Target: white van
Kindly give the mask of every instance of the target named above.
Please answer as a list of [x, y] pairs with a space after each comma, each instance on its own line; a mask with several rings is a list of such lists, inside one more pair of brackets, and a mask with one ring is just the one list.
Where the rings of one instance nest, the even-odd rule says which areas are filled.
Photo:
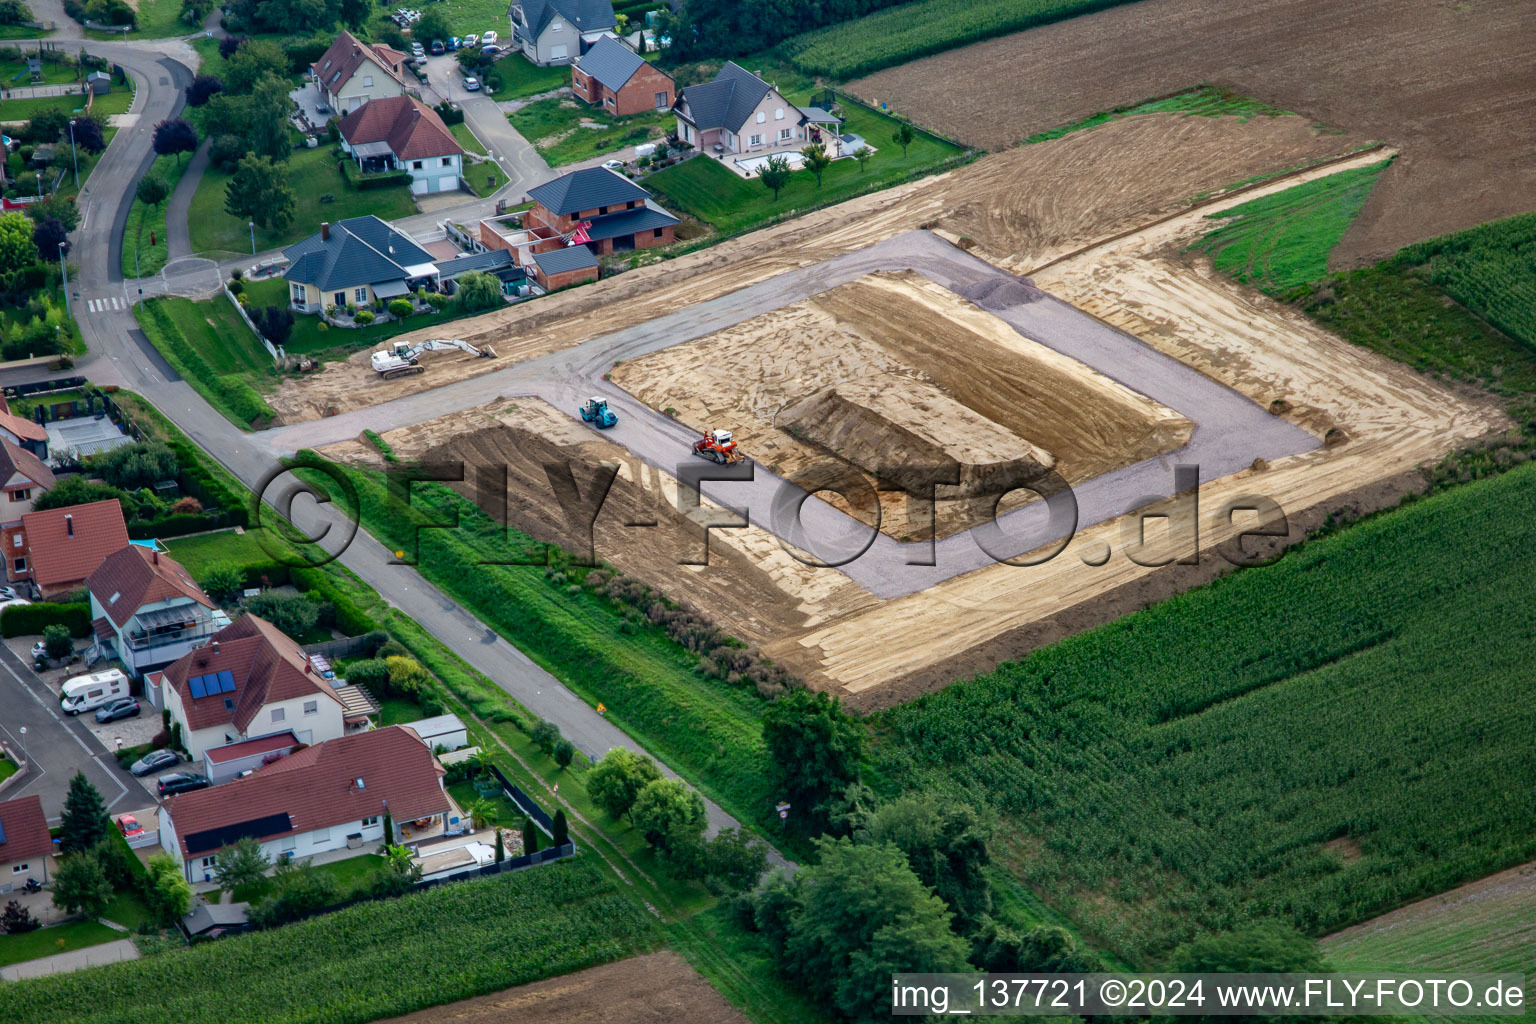
[[64, 683], [61, 690], [61, 708], [66, 714], [75, 715], [104, 706], [116, 699], [129, 696], [130, 690], [128, 677], [120, 670], [113, 669], [105, 671], [74, 677]]

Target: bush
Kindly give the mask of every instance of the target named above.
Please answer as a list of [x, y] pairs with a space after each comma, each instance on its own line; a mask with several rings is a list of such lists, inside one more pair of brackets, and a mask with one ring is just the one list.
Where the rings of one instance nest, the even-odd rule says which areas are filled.
[[274, 593], [263, 593], [249, 600], [246, 605], [248, 611], [270, 622], [290, 637], [297, 639], [316, 626], [320, 612], [320, 602], [304, 596]]
[[375, 317], [373, 312], [367, 310], [363, 310], [356, 313], [353, 318], [356, 323], [363, 324], [370, 324], [374, 321]]
[[294, 568], [289, 571], [289, 578], [294, 585], [307, 594], [313, 594], [334, 608], [335, 628], [346, 635], [353, 636], [372, 633], [378, 625], [351, 598], [337, 587], [323, 570], [311, 568]]
[[49, 625], [61, 625], [68, 629], [69, 635], [75, 638], [85, 638], [91, 631], [90, 607], [88, 603], [76, 603], [56, 604], [40, 603], [29, 605], [8, 607], [0, 611], [0, 634], [7, 638], [42, 634]]
[[245, 585], [245, 572], [242, 568], [227, 564], [210, 567], [198, 582], [209, 596], [222, 603], [230, 601], [239, 596]]
[[52, 623], [44, 627], [42, 635], [48, 657], [52, 659], [62, 659], [73, 653], [73, 644], [69, 627], [61, 623]]
[[174, 480], [178, 474], [179, 466], [175, 454], [163, 443], [152, 441], [142, 441], [122, 446], [88, 457], [85, 461], [86, 468], [100, 475], [109, 485], [131, 491], [152, 486], [160, 481]]
[[391, 315], [402, 319], [410, 315], [414, 311], [414, 306], [409, 299], [399, 298], [390, 301], [388, 305], [388, 311]]

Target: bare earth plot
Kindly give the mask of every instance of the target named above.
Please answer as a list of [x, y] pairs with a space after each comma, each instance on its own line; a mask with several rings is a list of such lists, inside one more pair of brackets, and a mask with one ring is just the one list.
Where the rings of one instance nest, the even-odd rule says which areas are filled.
[[604, 1024], [621, 1021], [631, 1024], [669, 1024], [683, 1020], [700, 1024], [745, 1024], [746, 1018], [726, 1003], [722, 996], [675, 953], [665, 951], [613, 963], [479, 997], [434, 1007], [377, 1024], [503, 1024], [510, 1021], [538, 1021], [542, 1024]]
[[[1188, 212], [1190, 197], [1269, 172], [1343, 156], [1357, 144], [1292, 117], [1238, 120], [1149, 115], [988, 157], [942, 177], [854, 201], [708, 251], [474, 321], [466, 337], [495, 344], [501, 360], [435, 360], [422, 376], [380, 385], [358, 360], [285, 385], [275, 404], [298, 421], [331, 403], [352, 411], [255, 435], [275, 452], [353, 440], [364, 426], [384, 433], [397, 452], [513, 465], [513, 524], [540, 538], [561, 540], [564, 518], [541, 469], [546, 456], [621, 463], [621, 477], [597, 524], [597, 555], [667, 593], [716, 610], [733, 629], [817, 685], [837, 690], [866, 706], [887, 705], [1212, 578], [1229, 565], [1210, 553], [1262, 517], [1218, 514], [1226, 500], [1259, 492], [1283, 508], [1292, 540], [1338, 508], [1377, 509], [1420, 483], [1415, 467], [1506, 423], [1501, 412], [1346, 343], [1180, 254], [1219, 203]], [[935, 542], [936, 565], [908, 565], [909, 545], [876, 535], [867, 554], [839, 569], [806, 567], [781, 548], [782, 520], [760, 514], [760, 490], [778, 479], [765, 464], [752, 484], [712, 484], [706, 494], [727, 505], [752, 504], [752, 528], [709, 531], [711, 566], [678, 565], [677, 553], [719, 509], [656, 513], [661, 532], [626, 527], [658, 497], [675, 498], [675, 452], [703, 425], [769, 431], [748, 421], [793, 398], [790, 409], [821, 395], [807, 418], [813, 443], [857, 465], [878, 457], [881, 438], [850, 440], [846, 427], [872, 409], [887, 435], [906, 413], [867, 391], [826, 395], [826, 385], [856, 384], [873, 370], [956, 402], [1068, 468], [1092, 422], [1041, 422], [1073, 413], [1037, 401], [1032, 423], [986, 395], [1028, 392], [1047, 360], [1024, 355], [1036, 345], [1052, 350], [1076, 379], [1113, 381], [1133, 422], [1096, 453], [1102, 465], [1142, 458], [1076, 484], [1081, 527], [1060, 555], [1035, 566], [995, 564], [972, 529]], [[1142, 545], [1136, 510], [1171, 494], [1174, 463], [1200, 464], [1199, 539], [1182, 539], [1153, 519]], [[808, 345], [830, 346], [843, 367], [831, 376], [783, 383], [813, 365], [777, 334], [782, 318], [813, 327]], [[1177, 426], [1160, 409], [1195, 423], [1192, 436], [1177, 451], [1145, 458], [1146, 423]], [[577, 402], [599, 391], [620, 409], [620, 425], [602, 436], [572, 419]], [[942, 320], [934, 329], [955, 344], [952, 368], [885, 313]], [[1222, 200], [1230, 204], [1381, 155], [1372, 152]], [[720, 347], [724, 385], [708, 391], [693, 353]], [[701, 421], [676, 423], [601, 378], [609, 372], [655, 405]], [[822, 522], [834, 533], [858, 523], [812, 498]], [[1033, 284], [998, 271], [995, 265], [1037, 273]], [[335, 455], [377, 458], [353, 444]], [[729, 411], [740, 423], [701, 422]], [[731, 341], [765, 331], [756, 347]], [[941, 239], [973, 243], [970, 255]]]
[[[1536, 208], [1536, 167], [1529, 158], [1536, 145], [1536, 34], [1527, 0], [1358, 0], [1344, 4], [1310, 0], [1147, 0], [975, 44], [877, 73], [850, 85], [854, 94], [885, 100], [917, 122], [989, 149], [1002, 149], [1026, 137], [1110, 108], [1208, 81], [1398, 148], [1403, 155], [1383, 174], [1364, 210], [1332, 255], [1338, 267], [1377, 261], [1407, 244]], [[984, 96], [955, 82], [987, 82]]]

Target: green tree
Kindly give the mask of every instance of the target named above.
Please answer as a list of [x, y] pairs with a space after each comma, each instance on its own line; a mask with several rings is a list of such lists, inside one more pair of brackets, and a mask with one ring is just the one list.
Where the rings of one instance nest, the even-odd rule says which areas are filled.
[[915, 140], [915, 132], [910, 124], [902, 122], [892, 135], [892, 141], [901, 147], [905, 159], [909, 145]]
[[775, 202], [781, 191], [788, 183], [792, 174], [788, 162], [787, 157], [782, 154], [775, 154], [767, 159], [764, 167], [759, 173], [759, 177], [763, 185], [773, 192]]
[[707, 824], [706, 807], [701, 796], [679, 780], [662, 778], [648, 783], [636, 797], [631, 813], [633, 824], [643, 831], [647, 843], [658, 850], [670, 851], [698, 839]]
[[250, 837], [243, 837], [231, 845], [219, 850], [216, 856], [216, 876], [222, 888], [230, 890], [251, 885], [261, 880], [271, 866], [270, 858], [266, 855], [258, 841]]
[[975, 934], [970, 962], [981, 970], [993, 973], [1090, 973], [1105, 969], [1103, 961], [1091, 951], [1081, 948], [1070, 932], [1058, 926], [1039, 925], [1022, 934], [993, 920], [988, 920]]
[[504, 304], [500, 281], [492, 275], [477, 270], [462, 275], [456, 279], [457, 290], [454, 299], [455, 307], [462, 312], [471, 312], [494, 308]]
[[767, 846], [744, 828], [722, 829], [714, 838], [683, 848], [680, 858], [684, 876], [700, 879], [717, 895], [726, 896], [738, 894], [754, 887], [768, 868]]
[[13, 899], [7, 902], [4, 912], [0, 916], [0, 930], [7, 934], [20, 934], [32, 931], [41, 927], [41, 923], [34, 917], [29, 909], [21, 905], [18, 901]]
[[537, 853], [540, 848], [539, 830], [530, 820], [525, 818], [521, 832], [524, 845], [524, 854]]
[[541, 718], [530, 731], [530, 740], [546, 754], [552, 753], [554, 746], [561, 740], [561, 734], [557, 725]]
[[97, 473], [110, 485], [129, 491], [152, 486], [163, 480], [174, 480], [180, 469], [178, 459], [168, 446], [161, 442], [147, 441], [122, 446], [89, 457], [85, 467]]
[[166, 200], [170, 193], [170, 186], [161, 178], [156, 175], [149, 174], [141, 178], [135, 190], [136, 197], [142, 202], [155, 209]]
[[[1299, 934], [1291, 927], [1275, 922], [1262, 922], [1230, 932], [1196, 939], [1176, 949], [1170, 958], [1169, 970], [1176, 972], [1201, 973], [1321, 973], [1331, 971], [1315, 942]], [[1218, 1018], [1225, 1024], [1303, 1024], [1325, 1018], [1258, 1014], [1249, 1016], [1231, 1016]], [[1188, 1018], [1197, 1022], [1214, 1022], [1219, 1019], [1213, 1016]], [[1328, 1018], [1336, 1023], [1340, 1018]]]
[[301, 595], [272, 592], [268, 591], [251, 598], [245, 605], [248, 611], [270, 622], [285, 634], [296, 639], [315, 627], [319, 616], [319, 603]]
[[825, 830], [838, 799], [858, 780], [865, 739], [864, 725], [850, 717], [839, 702], [825, 693], [799, 689], [790, 691], [769, 705], [763, 716], [763, 734], [766, 750], [766, 768], [773, 796], [791, 803], [789, 822], [802, 834], [815, 835]]
[[80, 771], [71, 779], [63, 808], [59, 835], [61, 852], [65, 854], [84, 853], [108, 836], [112, 828], [100, 793]]
[[289, 184], [286, 168], [273, 162], [270, 157], [251, 154], [241, 159], [234, 175], [226, 186], [225, 211], [235, 217], [249, 219], [262, 228], [282, 229], [292, 221], [296, 206], [296, 194]]
[[0, 214], [0, 274], [12, 274], [36, 264], [39, 259], [39, 253], [33, 237], [35, 224], [24, 213], [12, 212]]
[[563, 738], [554, 745], [551, 754], [557, 765], [562, 769], [569, 767], [574, 759], [575, 749], [573, 744]]
[[890, 843], [902, 850], [919, 879], [947, 903], [955, 915], [956, 928], [963, 933], [970, 931], [991, 909], [990, 884], [985, 870], [990, 862], [987, 846], [993, 827], [966, 804], [940, 799], [929, 793], [902, 796], [878, 808], [857, 832], [857, 841], [876, 844]]
[[890, 976], [897, 972], [950, 973], [968, 970], [965, 946], [951, 929], [949, 909], [914, 875], [903, 853], [892, 845], [855, 845], [845, 838], [818, 840], [819, 862], [803, 869], [797, 879], [800, 907], [790, 923], [782, 962], [789, 974], [820, 1006], [854, 1020], [885, 1020], [889, 1013]]
[[105, 500], [117, 499], [124, 507], [125, 518], [129, 515], [130, 507], [123, 491], [106, 484], [90, 480], [81, 475], [71, 475], [60, 480], [58, 484], [34, 500], [33, 508], [38, 511], [59, 508]]
[[561, 847], [569, 841], [569, 834], [567, 817], [563, 808], [557, 808], [552, 823], [552, 842], [555, 847]]
[[586, 785], [589, 797], [613, 819], [629, 817], [637, 796], [646, 785], [662, 777], [659, 769], [650, 758], [621, 747], [616, 747], [607, 752], [586, 775]]
[[68, 913], [77, 913], [87, 918], [99, 917], [113, 897], [113, 890], [98, 859], [93, 853], [81, 851], [69, 854], [62, 858], [52, 880], [52, 901], [54, 906]]
[[853, 159], [857, 162], [861, 175], [865, 170], [869, 162], [873, 156], [873, 150], [867, 146], [861, 146], [853, 155]]
[[440, 5], [433, 5], [426, 9], [412, 27], [412, 37], [426, 45], [435, 40], [447, 41], [453, 33], [446, 10]]
[[290, 86], [286, 78], [268, 76], [259, 81], [249, 97], [237, 100], [245, 107], [246, 118], [244, 135], [255, 154], [268, 157], [277, 162], [286, 161], [291, 153], [292, 141], [291, 129], [287, 118], [293, 103], [289, 95]]
[[240, 567], [225, 564], [212, 566], [205, 571], [198, 582], [205, 592], [219, 602], [227, 602], [239, 596], [244, 589], [245, 573]]
[[184, 876], [180, 867], [168, 854], [157, 852], [148, 859], [148, 875], [144, 884], [145, 899], [151, 911], [162, 925], [173, 925], [190, 910], [193, 894], [191, 886]]
[[815, 176], [818, 189], [821, 185], [823, 173], [832, 163], [832, 159], [821, 145], [813, 145], [805, 149], [802, 153], [805, 168]]
[[288, 58], [276, 41], [256, 39], [246, 39], [241, 42], [233, 55], [226, 61], [221, 79], [225, 91], [236, 94], [250, 94], [260, 81], [269, 76], [284, 78], [289, 72]]
[[60, 659], [66, 657], [73, 652], [73, 642], [68, 627], [62, 624], [55, 623], [45, 626], [42, 635], [46, 653], [50, 659]]
[[50, 218], [58, 220], [69, 231], [75, 230], [80, 222], [80, 211], [73, 196], [65, 193], [61, 190], [41, 200], [28, 204], [25, 212], [36, 224]]

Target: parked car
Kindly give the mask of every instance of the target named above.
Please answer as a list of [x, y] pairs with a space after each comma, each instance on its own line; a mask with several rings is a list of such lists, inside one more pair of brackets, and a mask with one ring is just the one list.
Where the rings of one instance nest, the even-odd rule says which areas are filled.
[[158, 769], [177, 764], [181, 758], [175, 752], [167, 749], [159, 749], [150, 752], [133, 763], [129, 769], [133, 776], [144, 776]]
[[133, 814], [120, 815], [116, 820], [119, 828], [125, 838], [130, 838], [144, 834], [144, 830]]
[[496, 44], [499, 38], [497, 32], [493, 30], [484, 33], [481, 37], [481, 42], [482, 46], [490, 44]]
[[476, 46], [479, 41], [479, 36], [473, 32], [463, 37], [462, 46], [468, 48]]
[[480, 50], [481, 54], [484, 56], [492, 56], [500, 53], [502, 49], [496, 45], [483, 45]]
[[31, 657], [35, 660], [47, 658], [46, 645], [45, 641], [40, 640], [35, 642], [31, 649]]
[[33, 602], [15, 595], [14, 592], [9, 596], [0, 595], [0, 609], [7, 607], [13, 607], [30, 605]]
[[14, 588], [9, 586], [0, 586], [0, 597], [3, 597], [7, 599], [12, 599], [19, 596]]
[[160, 777], [157, 781], [158, 792], [162, 797], [187, 792], [209, 787], [210, 783], [209, 779], [202, 774], [191, 772], [177, 772]]
[[461, 41], [459, 37], [453, 36], [446, 41], [446, 47], [448, 51], [455, 51], [459, 49], [461, 45]]
[[445, 43], [441, 40], [432, 40], [429, 46], [429, 50], [432, 55], [441, 55], [446, 52]]
[[424, 58], [425, 54], [425, 50], [422, 44], [418, 42], [413, 42], [411, 45], [411, 49], [412, 55], [418, 59]]
[[107, 723], [125, 718], [136, 717], [140, 714], [140, 708], [138, 700], [130, 697], [117, 700], [98, 709], [95, 714], [95, 718], [98, 723]]
[[602, 164], [602, 168], [621, 173], [624, 167], [623, 161], [616, 159], [609, 159]]
[[472, 92], [479, 91], [481, 87], [477, 78], [467, 75], [464, 79], [464, 88], [468, 91]]

